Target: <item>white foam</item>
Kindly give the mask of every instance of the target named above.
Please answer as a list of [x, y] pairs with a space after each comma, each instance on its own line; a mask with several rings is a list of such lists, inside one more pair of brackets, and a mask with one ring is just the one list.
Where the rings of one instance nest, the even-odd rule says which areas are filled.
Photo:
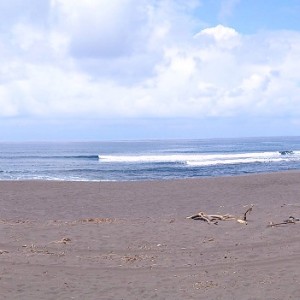
[[186, 160], [189, 156], [185, 155], [181, 155], [180, 154], [176, 155], [141, 155], [133, 156], [135, 155], [121, 156], [103, 156], [99, 155], [99, 160], [103, 162], [124, 163], [142, 163], [163, 162], [181, 162], [186, 161]]
[[174, 163], [178, 162], [183, 163], [189, 166], [204, 166], [228, 164], [262, 163], [274, 162], [300, 160], [300, 151], [296, 151], [291, 154], [283, 155], [278, 152], [266, 152], [244, 153], [216, 154], [175, 154], [167, 155], [169, 154], [161, 155], [128, 155], [124, 156], [114, 155], [99, 155], [99, 162], [116, 163], [152, 163], [167, 162]]
[[192, 166], [210, 166], [217, 165], [238, 164], [257, 163], [265, 163], [274, 162], [287, 161], [290, 159], [278, 158], [269, 159], [257, 158], [248, 158], [244, 159], [231, 159], [225, 160], [205, 161], [187, 161], [187, 165]]

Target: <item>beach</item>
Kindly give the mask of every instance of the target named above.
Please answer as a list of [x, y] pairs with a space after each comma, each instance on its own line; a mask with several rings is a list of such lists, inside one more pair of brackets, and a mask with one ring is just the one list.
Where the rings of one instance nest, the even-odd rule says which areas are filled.
[[[270, 222], [280, 223], [292, 216], [300, 218], [300, 171], [266, 174], [226, 177], [153, 181], [99, 182], [25, 181], [0, 181], [0, 235], [0, 299], [195, 299], [300, 299], [300, 222], [283, 224], [278, 226], [268, 226]], [[220, 221], [216, 224], [185, 218], [201, 211], [211, 214], [242, 216], [247, 209], [253, 206], [252, 212], [247, 215], [247, 224], [242, 224], [234, 220]]]

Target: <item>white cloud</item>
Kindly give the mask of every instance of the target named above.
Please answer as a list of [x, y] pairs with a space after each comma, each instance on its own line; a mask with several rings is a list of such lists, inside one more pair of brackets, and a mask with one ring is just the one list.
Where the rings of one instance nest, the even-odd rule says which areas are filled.
[[206, 36], [214, 38], [217, 42], [223, 42], [237, 37], [239, 35], [238, 34], [235, 29], [223, 26], [224, 25], [217, 25], [216, 27], [208, 28], [204, 29], [199, 33], [195, 35], [196, 39], [198, 37]]
[[295, 119], [299, 119], [300, 111], [299, 101], [300, 89], [300, 33], [284, 31], [259, 33], [249, 36], [240, 34], [236, 29], [220, 25], [202, 30], [196, 35], [194, 29], [197, 22], [189, 12], [200, 2], [154, 1], [114, 0], [90, 1], [52, 0], [47, 26], [40, 26], [16, 17], [10, 26], [9, 31], [1, 32], [0, 47], [0, 103], [1, 107], [0, 116], [5, 117], [34, 116], [46, 118], [74, 118], [145, 117], [178, 117], [237, 116], [243, 115], [260, 116], [291, 116]]
[[70, 50], [73, 55], [79, 57], [106, 57], [111, 58], [129, 54], [134, 50], [135, 44], [139, 42], [139, 37], [141, 34], [141, 23], [146, 14], [146, 9], [138, 5], [133, 5], [135, 1], [129, 0], [110, 1], [104, 0], [100, 1], [92, 0], [87, 1], [55, 0], [52, 3], [52, 7], [57, 16], [58, 26], [70, 36]]

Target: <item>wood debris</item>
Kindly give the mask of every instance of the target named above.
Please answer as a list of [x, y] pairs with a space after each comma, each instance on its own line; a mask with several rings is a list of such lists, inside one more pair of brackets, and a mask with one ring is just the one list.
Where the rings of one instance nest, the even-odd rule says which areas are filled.
[[71, 239], [67, 237], [65, 237], [60, 240], [51, 242], [49, 243], [64, 244], [68, 244], [66, 243], [71, 242]]
[[298, 218], [296, 218], [292, 216], [291, 215], [288, 219], [278, 223], [270, 222], [269, 223], [267, 226], [268, 227], [274, 227], [283, 225], [292, 224], [300, 223], [300, 219]]
[[80, 222], [85, 223], [112, 223], [116, 220], [112, 218], [88, 218], [86, 219], [81, 219]]
[[198, 213], [194, 215], [188, 216], [187, 219], [199, 220], [207, 222], [208, 224], [212, 224], [210, 223], [217, 225], [219, 221], [223, 221], [234, 220], [241, 224], [243, 224], [247, 225], [247, 214], [251, 212], [253, 208], [253, 205], [250, 206], [243, 215], [242, 217], [238, 217], [233, 215], [225, 214], [226, 215], [211, 214], [207, 214], [201, 211]]

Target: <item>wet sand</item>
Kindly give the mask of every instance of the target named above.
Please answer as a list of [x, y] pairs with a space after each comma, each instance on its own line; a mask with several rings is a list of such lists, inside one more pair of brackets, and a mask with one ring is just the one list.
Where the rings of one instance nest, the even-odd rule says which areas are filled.
[[[268, 227], [269, 222], [281, 222], [292, 216], [300, 218], [300, 172], [279, 173], [217, 178], [137, 182], [63, 182], [41, 181], [0, 181], [0, 299], [198, 299], [299, 299], [300, 291], [300, 223]], [[201, 210], [209, 214], [229, 214], [240, 216], [253, 204], [253, 210], [248, 217], [248, 224], [244, 225], [234, 221], [221, 221], [216, 225], [185, 218]]]

